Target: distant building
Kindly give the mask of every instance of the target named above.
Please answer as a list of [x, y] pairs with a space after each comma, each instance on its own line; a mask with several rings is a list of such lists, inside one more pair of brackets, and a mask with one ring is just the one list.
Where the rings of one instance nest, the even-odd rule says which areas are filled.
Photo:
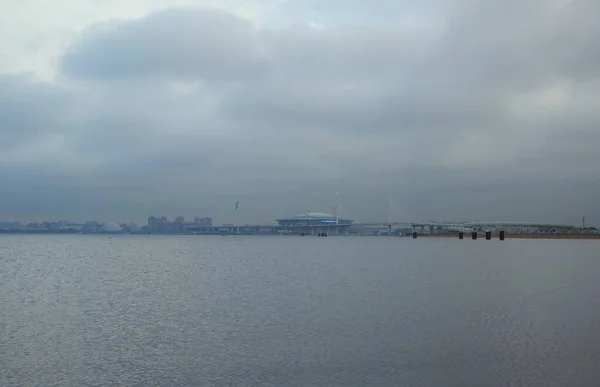
[[61, 226], [61, 223], [57, 222], [45, 222], [40, 225], [44, 228], [51, 231], [59, 231]]
[[153, 216], [149, 216], [151, 217], [148, 217], [147, 226], [149, 230], [151, 230], [155, 229], [157, 221], [157, 218]]
[[195, 226], [199, 226], [212, 227], [212, 218], [208, 217], [203, 217], [195, 216], [193, 223], [186, 223], [184, 216], [177, 216], [172, 223], [166, 217], [162, 216], [160, 217], [150, 216], [148, 219], [148, 224], [145, 230], [149, 232], [171, 233], [184, 232], [186, 231], [186, 227], [191, 225]]
[[102, 223], [97, 229], [97, 233], [108, 233], [112, 234], [117, 233], [121, 233], [124, 231], [122, 227], [118, 224], [113, 222], [104, 222], [106, 223]]
[[308, 212], [288, 218], [277, 219], [276, 221], [279, 226], [286, 227], [288, 233], [297, 233], [301, 234], [308, 233], [329, 232], [329, 231], [337, 233], [346, 233], [353, 221], [348, 219], [340, 218], [330, 214], [319, 212]]
[[203, 217], [196, 216], [194, 219], [193, 224], [196, 225], [211, 227], [212, 225], [212, 218], [208, 217]]
[[173, 225], [169, 222], [165, 216], [157, 217], [152, 216], [148, 218], [148, 230], [152, 232], [153, 231], [157, 231], [162, 232], [171, 231]]
[[82, 232], [85, 233], [96, 233], [100, 225], [98, 222], [94, 221], [87, 221], [82, 227]]
[[333, 215], [325, 213], [319, 212], [309, 212], [301, 214], [288, 218], [284, 218], [276, 220], [279, 226], [295, 227], [304, 226], [317, 226], [336, 225], [334, 224], [343, 225], [351, 225], [353, 221], [348, 219], [338, 218], [338, 219]]
[[183, 216], [177, 216], [171, 226], [171, 227], [174, 231], [181, 232], [182, 232], [184, 228], [185, 220]]
[[60, 224], [59, 226], [59, 230], [62, 231], [69, 231], [73, 232], [77, 231], [77, 232], [82, 230], [83, 229], [83, 225], [81, 224], [71, 223], [68, 223], [64, 224]]
[[133, 223], [128, 223], [124, 229], [126, 231], [132, 233], [140, 233], [142, 230], [137, 224]]
[[22, 229], [23, 227], [20, 222], [0, 222], [0, 230], [15, 230]]

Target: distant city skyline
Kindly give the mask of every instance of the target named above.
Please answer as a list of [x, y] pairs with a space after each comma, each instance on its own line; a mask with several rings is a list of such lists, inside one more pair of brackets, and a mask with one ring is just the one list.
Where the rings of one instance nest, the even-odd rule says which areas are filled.
[[309, 235], [324, 237], [332, 235], [402, 236], [411, 235], [414, 240], [420, 234], [428, 234], [440, 236], [451, 236], [458, 233], [459, 239], [463, 239], [463, 233], [472, 232], [474, 240], [477, 233], [486, 233], [486, 239], [490, 239], [493, 233], [500, 233], [501, 241], [505, 232], [510, 235], [536, 235], [540, 237], [552, 237], [597, 238], [600, 230], [585, 223], [585, 217], [580, 225], [553, 224], [534, 222], [509, 222], [487, 221], [480, 222], [434, 221], [416, 221], [401, 223], [387, 222], [359, 222], [334, 215], [320, 212], [309, 212], [277, 219], [273, 223], [229, 223], [213, 224], [212, 218], [195, 216], [193, 220], [187, 221], [181, 215], [169, 220], [166, 216], [149, 216], [146, 225], [141, 227], [133, 223], [124, 223], [91, 221], [79, 223], [65, 221], [22, 224], [18, 222], [0, 222], [0, 234], [115, 234], [202, 235], [298, 235], [302, 236]]
[[[215, 221], [211, 216], [200, 216], [196, 215], [190, 218], [180, 215], [176, 216], [156, 215], [151, 215], [144, 220], [135, 221], [130, 218], [125, 221], [120, 221], [101, 219], [92, 220], [88, 219], [83, 221], [79, 220], [60, 219], [36, 221], [8, 220], [0, 218], [0, 229], [13, 225], [25, 226], [47, 224], [78, 225], [83, 225], [89, 223], [95, 223], [100, 224], [104, 223], [125, 224], [138, 227], [149, 226], [151, 230], [156, 228], [152, 228], [152, 223], [160, 222], [169, 226], [180, 224], [229, 225], [238, 224], [237, 220], [235, 221]], [[515, 219], [511, 220], [501, 219], [470, 219], [465, 217], [452, 219], [430, 218], [413, 219], [405, 218], [391, 218], [391, 223], [416, 223], [424, 221], [457, 222], [513, 222], [518, 223], [527, 221]], [[532, 223], [545, 223], [550, 224], [579, 226], [598, 227], [598, 224], [590, 223], [587, 217], [583, 216], [576, 222], [560, 222], [552, 221], [528, 220]], [[281, 216], [264, 222], [254, 221], [240, 221], [239, 224], [246, 225], [258, 224], [265, 225], [274, 224], [278, 219], [285, 218], [290, 218], [308, 213], [316, 213], [311, 210], [297, 214]], [[358, 220], [359, 222], [389, 224], [390, 216], [386, 219], [366, 220]], [[324, 214], [334, 217], [336, 216], [334, 212]], [[345, 218], [350, 219], [350, 217], [340, 215], [340, 218]], [[150, 219], [154, 218], [154, 222]]]

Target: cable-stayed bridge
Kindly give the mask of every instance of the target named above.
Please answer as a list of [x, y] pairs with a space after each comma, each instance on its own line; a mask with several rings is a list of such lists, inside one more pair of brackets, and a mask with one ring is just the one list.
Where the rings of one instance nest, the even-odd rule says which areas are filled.
[[387, 224], [383, 223], [359, 223], [353, 224], [353, 227], [377, 227], [400, 228], [410, 228], [419, 233], [465, 232], [484, 232], [489, 231], [494, 232], [504, 231], [508, 233], [521, 234], [545, 234], [549, 233], [554, 234], [589, 233], [598, 233], [598, 229], [594, 227], [587, 227], [571, 225], [531, 222], [490, 221], [482, 222], [454, 222], [432, 221], [420, 221], [410, 222], [396, 222]]
[[[466, 221], [462, 222], [450, 221], [409, 221], [399, 206], [393, 202], [390, 195], [388, 198], [388, 218], [386, 222], [364, 223], [357, 222], [353, 223], [352, 227], [373, 227], [393, 229], [410, 228], [414, 231], [420, 233], [466, 232], [485, 232], [490, 231], [494, 233], [501, 231], [513, 234], [567, 234], [580, 233], [593, 234], [598, 233], [598, 229], [594, 227], [586, 227], [584, 223], [580, 226], [575, 225], [557, 224], [537, 222], [507, 221]], [[338, 199], [338, 208], [342, 208]], [[393, 221], [394, 218], [399, 220]]]

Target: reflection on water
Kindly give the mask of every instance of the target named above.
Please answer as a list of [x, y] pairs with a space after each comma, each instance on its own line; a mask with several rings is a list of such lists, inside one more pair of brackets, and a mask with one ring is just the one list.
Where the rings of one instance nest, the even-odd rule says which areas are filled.
[[312, 238], [280, 237], [92, 236], [0, 236], [0, 386], [210, 386], [231, 385], [276, 386], [600, 386], [600, 306], [597, 277], [600, 272], [600, 243], [593, 241], [541, 241], [531, 240], [485, 241], [352, 237]]

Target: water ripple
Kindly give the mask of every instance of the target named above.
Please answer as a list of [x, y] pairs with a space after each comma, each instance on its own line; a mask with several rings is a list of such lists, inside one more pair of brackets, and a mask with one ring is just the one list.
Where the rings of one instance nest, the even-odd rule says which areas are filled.
[[596, 273], [600, 272], [600, 244], [577, 241], [498, 241], [417, 240], [395, 238], [193, 237], [164, 236], [0, 236], [0, 386], [421, 386], [600, 386], [600, 371], [595, 370], [600, 358], [600, 303], [597, 296]]

